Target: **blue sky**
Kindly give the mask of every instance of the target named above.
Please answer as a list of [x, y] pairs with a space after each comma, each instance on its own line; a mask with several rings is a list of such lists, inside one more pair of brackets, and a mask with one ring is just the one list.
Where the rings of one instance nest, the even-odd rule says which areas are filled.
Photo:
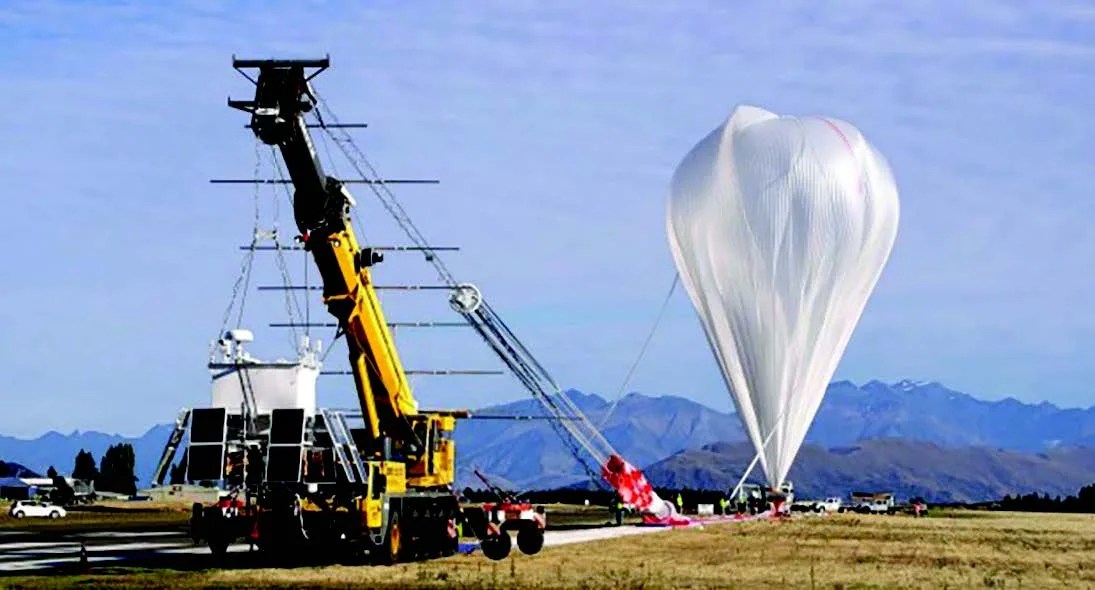
[[[400, 187], [396, 192], [434, 244], [464, 247], [447, 260], [460, 278], [477, 283], [564, 385], [614, 396], [674, 275], [663, 220], [668, 177], [688, 149], [743, 102], [790, 114], [825, 114], [854, 122], [889, 159], [902, 192], [902, 220], [895, 250], [836, 376], [856, 380], [934, 379], [975, 395], [1087, 407], [1095, 401], [1095, 305], [1095, 207], [1090, 180], [1095, 152], [1095, 7], [1091, 2], [751, 3], [300, 2], [62, 3], [43, 1], [0, 5], [0, 127], [5, 131], [0, 166], [9, 260], [0, 271], [0, 358], [4, 358], [0, 433], [30, 436], [48, 430], [97, 429], [133, 434], [207, 399], [206, 353], [219, 328], [253, 215], [250, 189], [209, 186], [212, 177], [250, 177], [257, 157], [242, 114], [225, 107], [226, 96], [247, 97], [251, 87], [229, 67], [231, 56], [332, 56], [333, 67], [316, 85], [343, 120], [370, 123], [358, 138], [384, 175], [440, 178], [438, 187]], [[686, 297], [678, 293], [630, 389], [685, 395], [725, 410], [731, 404]], [[409, 368], [495, 368], [473, 336], [458, 331], [398, 335]], [[514, 380], [419, 378], [414, 383], [425, 407], [471, 407], [524, 395]], [[390, 319], [454, 319], [441, 298], [419, 294], [386, 298]], [[428, 282], [430, 272], [415, 258], [393, 255], [377, 271], [379, 282]], [[375, 242], [404, 243], [367, 193], [357, 191], [367, 236]], [[253, 326], [285, 318], [278, 296], [251, 293], [247, 301]], [[323, 381], [324, 403], [348, 404], [350, 381]], [[272, 258], [258, 259], [255, 282], [278, 283]], [[288, 349], [286, 334], [260, 329], [270, 352]], [[273, 196], [263, 192], [263, 224], [274, 224]], [[287, 230], [293, 226], [283, 204], [278, 218]]]

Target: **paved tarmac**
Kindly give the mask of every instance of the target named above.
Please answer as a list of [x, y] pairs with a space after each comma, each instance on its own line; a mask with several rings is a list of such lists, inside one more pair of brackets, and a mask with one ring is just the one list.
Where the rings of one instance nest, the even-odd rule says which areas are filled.
[[[252, 552], [247, 544], [235, 544], [229, 547], [230, 561], [213, 557], [205, 545], [194, 545], [184, 528], [128, 531], [98, 531], [75, 533], [59, 531], [0, 531], [0, 575], [79, 572], [81, 545], [86, 548], [88, 564], [93, 568], [100, 566], [133, 566], [187, 570], [215, 567], [263, 567], [262, 554], [257, 551]], [[545, 547], [588, 542], [631, 535], [655, 533], [669, 529], [658, 527], [621, 526], [549, 531], [545, 532]], [[460, 546], [463, 552], [476, 552], [477, 543]], [[515, 546], [513, 556], [521, 555]]]

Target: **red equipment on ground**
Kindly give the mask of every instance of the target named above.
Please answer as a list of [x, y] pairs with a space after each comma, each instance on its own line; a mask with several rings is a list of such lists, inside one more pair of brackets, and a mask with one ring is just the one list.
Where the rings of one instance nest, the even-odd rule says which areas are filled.
[[494, 560], [503, 559], [509, 555], [512, 547], [512, 542], [509, 531], [517, 531], [517, 547], [524, 553], [530, 555], [538, 553], [543, 548], [546, 523], [546, 512], [543, 506], [535, 506], [528, 502], [520, 500], [518, 496], [498, 486], [477, 469], [473, 472], [499, 500], [495, 502], [486, 502], [481, 505], [481, 512], [474, 512], [470, 509], [465, 509], [465, 520], [472, 526], [473, 531], [480, 540], [480, 546], [485, 556]]

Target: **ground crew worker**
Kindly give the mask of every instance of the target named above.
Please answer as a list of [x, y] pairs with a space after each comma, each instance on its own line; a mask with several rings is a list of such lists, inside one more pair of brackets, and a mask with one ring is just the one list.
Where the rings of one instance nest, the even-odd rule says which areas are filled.
[[683, 500], [682, 496], [679, 491], [676, 496], [676, 505], [679, 513], [683, 514]]
[[619, 497], [615, 498], [613, 506], [614, 510], [615, 522], [616, 526], [621, 526], [623, 517], [624, 510], [624, 506], [622, 502]]
[[722, 515], [729, 515], [729, 508], [730, 502], [728, 498], [722, 497], [720, 500], [720, 507]]
[[90, 568], [87, 549], [84, 541], [81, 540], [79, 552], [79, 572], [85, 574], [90, 573]]

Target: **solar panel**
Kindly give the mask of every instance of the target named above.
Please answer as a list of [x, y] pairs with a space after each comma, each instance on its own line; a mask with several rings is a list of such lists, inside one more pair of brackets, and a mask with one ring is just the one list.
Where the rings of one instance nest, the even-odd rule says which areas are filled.
[[270, 436], [270, 445], [276, 445], [289, 444], [298, 445], [303, 443], [305, 422], [304, 409], [272, 409]]
[[303, 409], [296, 408], [272, 409], [271, 417], [266, 477], [269, 482], [299, 482], [302, 476], [301, 469], [305, 427], [305, 415]]
[[225, 463], [224, 459], [227, 430], [227, 413], [225, 408], [202, 408], [193, 410], [191, 418], [190, 435], [187, 463], [187, 480], [192, 482], [201, 481], [219, 481], [223, 479]]
[[218, 481], [223, 478], [224, 456], [224, 445], [216, 444], [192, 445], [188, 450], [187, 465], [187, 480], [192, 481]]
[[266, 475], [267, 481], [276, 482], [298, 482], [301, 478], [301, 461], [302, 445], [283, 445], [281, 446], [271, 446], [268, 450], [267, 470]]
[[190, 435], [191, 443], [212, 443], [223, 444], [226, 436], [226, 408], [204, 408], [193, 410], [191, 421]]

